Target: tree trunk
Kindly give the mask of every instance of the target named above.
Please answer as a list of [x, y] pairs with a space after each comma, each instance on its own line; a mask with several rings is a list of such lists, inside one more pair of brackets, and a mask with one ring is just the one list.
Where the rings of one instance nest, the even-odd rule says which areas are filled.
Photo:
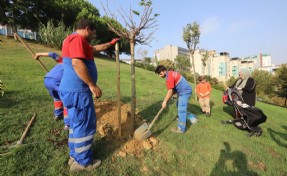
[[202, 72], [203, 77], [205, 74], [205, 67], [207, 66], [203, 65], [206, 63], [203, 63]]
[[[191, 51], [190, 52], [190, 56], [192, 60], [193, 75], [194, 83], [196, 87], [196, 81], [195, 68], [194, 57], [193, 53], [195, 52]], [[195, 101], [197, 101], [197, 96], [195, 92], [194, 95]]]
[[116, 59], [117, 75], [116, 77], [117, 81], [117, 95], [118, 101], [117, 99], [118, 111], [118, 125], [119, 137], [121, 137], [121, 102], [120, 85], [120, 71], [119, 54], [119, 46], [118, 41], [115, 46], [116, 55]]
[[135, 58], [134, 54], [135, 48], [135, 37], [132, 37], [132, 39], [130, 39], [131, 56], [131, 87], [132, 93], [131, 110], [131, 116], [132, 122], [131, 120], [132, 131], [134, 131], [135, 127], [135, 118], [136, 102], [136, 89], [135, 84], [136, 86], [135, 79], [135, 61], [134, 56]]

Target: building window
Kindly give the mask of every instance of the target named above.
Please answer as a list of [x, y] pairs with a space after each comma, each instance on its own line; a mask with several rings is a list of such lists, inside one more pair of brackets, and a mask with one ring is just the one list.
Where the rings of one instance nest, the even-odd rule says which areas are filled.
[[238, 67], [236, 66], [232, 66], [232, 75], [233, 77], [237, 77], [237, 76], [239, 72], [238, 71]]
[[226, 74], [226, 72], [225, 63], [221, 62], [219, 65], [219, 76], [225, 76]]

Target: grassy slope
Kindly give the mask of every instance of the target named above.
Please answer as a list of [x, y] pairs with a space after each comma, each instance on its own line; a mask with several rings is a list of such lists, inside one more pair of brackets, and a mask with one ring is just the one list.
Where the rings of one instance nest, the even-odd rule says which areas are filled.
[[[287, 175], [287, 157], [286, 153], [287, 141], [286, 109], [257, 102], [257, 106], [262, 109], [268, 117], [268, 121], [261, 126], [265, 132], [258, 138], [248, 138], [245, 131], [237, 130], [233, 125], [225, 126], [220, 124], [220, 120], [231, 119], [231, 108], [222, 104], [221, 91], [214, 90], [211, 97], [212, 109], [212, 117], [208, 118], [200, 114], [200, 109], [197, 103], [192, 99], [188, 110], [198, 115], [200, 122], [192, 127], [188, 122], [188, 129], [185, 135], [178, 135], [170, 133], [170, 128], [176, 125], [175, 119], [176, 111], [175, 104], [171, 102], [169, 107], [165, 109], [154, 126], [153, 133], [160, 141], [156, 150], [147, 151], [145, 157], [139, 158], [132, 156], [111, 160], [114, 149], [107, 149], [107, 141], [103, 139], [96, 139], [94, 148], [97, 157], [103, 159], [103, 165], [93, 174], [102, 175], [140, 175], [142, 169], [146, 175], [269, 175]], [[40, 142], [36, 144], [24, 145], [19, 148], [9, 149], [0, 149], [1, 153], [12, 151], [11, 155], [0, 156], [0, 175], [69, 175], [67, 163], [68, 157], [68, 150], [65, 144], [67, 134], [62, 131], [57, 135], [50, 134], [63, 127], [63, 123], [52, 121], [52, 101], [43, 84], [44, 71], [31, 57], [27, 51], [19, 43], [0, 36], [0, 78], [4, 83], [5, 94], [0, 99], [0, 142], [1, 146], [17, 141], [20, 137], [33, 113], [37, 112], [37, 118], [24, 143]], [[150, 121], [160, 108], [161, 104], [166, 92], [164, 80], [153, 74], [155, 73], [136, 68], [137, 107], [141, 116]], [[99, 84], [104, 92], [101, 100], [116, 100], [116, 67], [114, 62], [100, 59], [96, 59], [99, 75]], [[130, 82], [130, 65], [121, 64], [121, 79], [122, 101], [130, 104], [131, 87]], [[34, 51], [51, 51], [51, 49], [39, 45], [29, 44]], [[50, 69], [55, 64], [51, 59], [43, 58], [43, 63]], [[89, 174], [84, 172], [78, 175], [84, 175]]]

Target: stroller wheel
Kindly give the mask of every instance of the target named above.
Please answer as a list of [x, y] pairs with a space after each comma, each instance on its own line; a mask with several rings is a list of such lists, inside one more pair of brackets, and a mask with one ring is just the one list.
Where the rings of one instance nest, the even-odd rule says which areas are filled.
[[260, 137], [262, 135], [263, 131], [261, 130], [262, 131], [257, 131], [255, 134], [256, 137]]
[[255, 133], [254, 131], [250, 131], [247, 135], [248, 137], [252, 137]]

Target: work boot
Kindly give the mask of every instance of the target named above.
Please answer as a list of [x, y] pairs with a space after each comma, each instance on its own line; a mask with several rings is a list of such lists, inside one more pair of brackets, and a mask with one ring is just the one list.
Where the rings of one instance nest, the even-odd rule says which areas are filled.
[[54, 115], [54, 120], [57, 121], [63, 118], [63, 116], [61, 115], [58, 116]]
[[179, 128], [173, 128], [170, 130], [174, 133], [178, 133], [181, 134], [185, 133]]
[[70, 166], [70, 172], [86, 171], [91, 171], [97, 168], [101, 165], [101, 160], [99, 160], [95, 159], [91, 164], [87, 166], [83, 166], [78, 163], [74, 160]]
[[68, 131], [69, 130], [69, 126], [67, 125], [65, 125], [64, 128], [65, 131]]
[[70, 156], [70, 158], [68, 162], [68, 165], [71, 166], [75, 160], [74, 159], [74, 158]]

